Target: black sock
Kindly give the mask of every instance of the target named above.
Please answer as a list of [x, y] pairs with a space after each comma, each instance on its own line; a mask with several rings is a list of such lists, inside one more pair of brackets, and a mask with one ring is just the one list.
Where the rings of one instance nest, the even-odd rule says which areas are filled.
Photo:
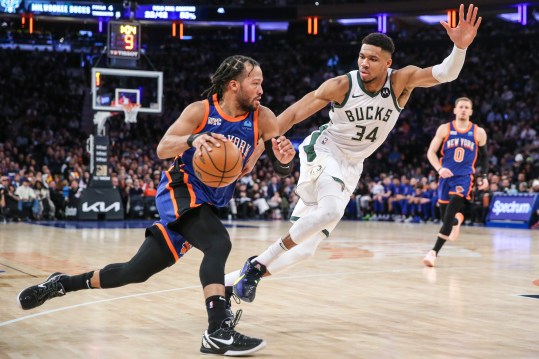
[[438, 237], [434, 247], [433, 248], [434, 252], [435, 250], [438, 255], [438, 253], [441, 249], [444, 244], [445, 244], [446, 240], [442, 238]]
[[225, 286], [225, 298], [227, 302], [228, 303], [229, 303], [233, 294], [233, 286]]
[[458, 221], [457, 218], [454, 218], [453, 221], [453, 226], [458, 225]]
[[221, 324], [226, 318], [226, 300], [223, 296], [218, 295], [206, 298], [206, 307], [208, 315], [208, 322], [209, 324], [208, 329], [208, 333], [212, 333], [220, 328]]
[[94, 271], [88, 272], [83, 274], [71, 276], [66, 275], [62, 276], [59, 282], [62, 284], [66, 292], [77, 291], [83, 289], [91, 289], [90, 280], [92, 278]]

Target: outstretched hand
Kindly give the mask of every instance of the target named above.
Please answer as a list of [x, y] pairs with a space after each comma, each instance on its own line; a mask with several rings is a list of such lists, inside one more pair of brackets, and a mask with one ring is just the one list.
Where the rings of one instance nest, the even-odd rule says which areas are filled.
[[272, 143], [273, 151], [275, 155], [279, 162], [283, 164], [287, 164], [291, 162], [295, 156], [296, 152], [292, 144], [289, 139], [284, 136], [280, 136], [276, 139], [272, 137]]
[[471, 44], [477, 35], [477, 31], [482, 20], [482, 17], [477, 18], [478, 8], [471, 4], [469, 6], [466, 16], [464, 18], [464, 5], [461, 3], [459, 10], [459, 21], [456, 28], [452, 28], [447, 21], [440, 21], [441, 25], [445, 28], [449, 37], [458, 48], [465, 49]]

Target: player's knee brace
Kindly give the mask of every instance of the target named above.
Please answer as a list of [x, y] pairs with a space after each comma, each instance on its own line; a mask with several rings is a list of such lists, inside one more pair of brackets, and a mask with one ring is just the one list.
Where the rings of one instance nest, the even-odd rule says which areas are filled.
[[450, 201], [446, 208], [445, 215], [442, 219], [443, 223], [442, 227], [439, 233], [448, 236], [451, 232], [453, 225], [456, 213], [459, 212], [465, 203], [465, 198], [458, 196], [452, 196]]
[[447, 209], [448, 204], [446, 203], [440, 203], [440, 218], [442, 221], [444, 220]]
[[204, 255], [201, 265], [199, 273], [202, 286], [204, 287], [210, 284], [224, 284], [224, 274], [226, 261], [231, 250], [232, 245], [228, 233], [209, 238], [210, 245], [203, 251]]
[[99, 271], [100, 281], [101, 288], [113, 288], [132, 283], [139, 283], [144, 282], [153, 275], [172, 265], [175, 261], [172, 255], [164, 242], [164, 239], [148, 236], [141, 246], [138, 252], [127, 263], [119, 263], [107, 265]]
[[209, 284], [224, 284], [224, 274], [225, 264], [231, 249], [231, 244], [229, 235], [226, 229], [211, 207], [206, 204], [201, 205], [201, 206], [191, 210], [183, 216], [183, 219], [176, 224], [175, 229], [182, 234], [187, 241], [196, 248], [203, 252], [204, 256], [200, 267], [199, 274], [203, 288]]

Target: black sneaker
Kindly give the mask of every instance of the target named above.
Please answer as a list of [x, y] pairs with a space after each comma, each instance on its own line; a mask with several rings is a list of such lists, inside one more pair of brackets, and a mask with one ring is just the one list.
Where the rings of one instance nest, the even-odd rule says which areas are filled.
[[18, 298], [19, 303], [22, 309], [27, 310], [35, 308], [41, 305], [46, 301], [52, 298], [65, 295], [66, 293], [63, 286], [58, 280], [65, 275], [57, 272], [50, 275], [45, 282], [27, 288], [20, 292]]
[[266, 272], [266, 267], [258, 262], [250, 262], [257, 257], [253, 256], [246, 261], [243, 267], [237, 280], [234, 282], [233, 289], [234, 294], [238, 296], [242, 300], [246, 302], [250, 302], [254, 301], [256, 293], [256, 288], [258, 283], [263, 276]]
[[219, 329], [210, 334], [206, 330], [202, 338], [202, 342], [200, 351], [204, 354], [216, 354], [228, 356], [239, 356], [248, 355], [260, 350], [266, 346], [266, 342], [262, 339], [252, 338], [239, 333], [234, 330], [242, 314], [242, 310], [238, 310], [234, 322], [228, 318], [224, 320]]

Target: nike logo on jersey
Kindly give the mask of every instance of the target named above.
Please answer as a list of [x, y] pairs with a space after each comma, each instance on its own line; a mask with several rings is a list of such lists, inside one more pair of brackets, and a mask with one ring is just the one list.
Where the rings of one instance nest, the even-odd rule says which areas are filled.
[[352, 98], [357, 98], [362, 96], [365, 94], [360, 94], [362, 93], [358, 94], [354, 94], [353, 93]]

